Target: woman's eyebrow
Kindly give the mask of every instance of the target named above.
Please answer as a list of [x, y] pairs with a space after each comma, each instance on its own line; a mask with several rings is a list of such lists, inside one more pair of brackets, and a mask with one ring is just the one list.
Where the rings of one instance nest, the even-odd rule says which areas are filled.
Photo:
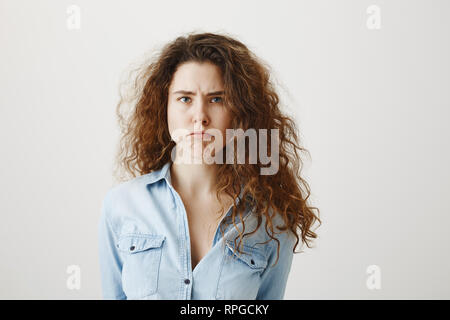
[[[179, 90], [172, 93], [175, 94], [180, 94], [191, 95], [195, 95], [195, 93], [190, 91], [183, 90]], [[224, 91], [215, 91], [207, 94], [207, 96], [219, 95], [223, 95], [224, 93]]]

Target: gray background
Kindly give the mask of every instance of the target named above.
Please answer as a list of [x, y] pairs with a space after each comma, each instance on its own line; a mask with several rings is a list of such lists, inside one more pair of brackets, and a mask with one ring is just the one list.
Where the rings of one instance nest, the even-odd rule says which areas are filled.
[[[146, 52], [189, 30], [227, 32], [242, 41], [272, 66], [286, 110], [296, 117], [304, 144], [313, 157], [306, 161], [304, 174], [312, 189], [312, 202], [321, 209], [322, 224], [314, 248], [295, 255], [286, 290], [285, 299], [450, 299], [450, 271], [449, 198], [450, 184], [448, 128], [450, 100], [450, 1], [444, 1], [158, 1], [1, 1], [0, 5], [0, 122], [1, 151], [0, 210], [0, 299], [101, 299], [97, 246], [97, 226], [103, 195], [115, 183], [112, 176], [113, 158], [119, 131], [115, 117], [119, 81], [124, 70]], [[71, 31], [66, 27], [67, 7], [72, 4], [81, 7], [81, 29]], [[73, 264], [81, 267], [81, 290], [68, 290], [66, 267]], [[375, 264], [381, 269], [381, 290], [368, 290], [366, 268]], [[369, 5], [378, 5], [381, 10], [381, 30], [369, 30], [366, 25]]]

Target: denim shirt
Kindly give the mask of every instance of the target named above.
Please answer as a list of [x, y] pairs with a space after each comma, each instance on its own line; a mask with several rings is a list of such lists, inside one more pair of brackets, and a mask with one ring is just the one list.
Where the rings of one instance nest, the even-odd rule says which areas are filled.
[[[243, 238], [239, 254], [234, 245], [234, 238], [239, 234], [233, 224], [227, 226], [223, 238], [218, 226], [224, 221], [224, 217], [217, 227], [210, 250], [192, 270], [190, 239], [186, 210], [180, 196], [172, 186], [170, 176], [171, 160], [160, 169], [119, 184], [109, 189], [103, 200], [100, 218], [98, 224], [99, 258], [103, 299], [164, 299], [179, 300], [244, 299], [248, 300], [263, 299], [283, 299], [286, 285], [293, 258], [293, 248], [297, 238], [291, 233], [279, 233], [272, 235], [280, 241], [279, 259], [276, 265], [272, 266], [277, 258], [277, 243], [273, 240], [264, 244], [259, 244], [270, 239], [264, 227], [265, 221], [264, 217], [257, 232]], [[245, 233], [253, 231], [257, 225], [257, 220], [253, 211], [246, 208], [243, 217], [245, 224]], [[274, 226], [284, 224], [279, 216], [274, 219]], [[237, 225], [242, 233], [242, 221], [237, 217]], [[232, 206], [227, 210], [226, 217], [232, 214]]]

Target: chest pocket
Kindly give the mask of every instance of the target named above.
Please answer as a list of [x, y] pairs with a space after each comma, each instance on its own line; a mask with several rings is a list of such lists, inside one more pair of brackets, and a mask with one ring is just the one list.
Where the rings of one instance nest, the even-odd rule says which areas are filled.
[[235, 246], [233, 240], [227, 240], [225, 243], [226, 245], [223, 262], [218, 281], [217, 291], [215, 295], [216, 299], [221, 299], [232, 300], [236, 299], [245, 300], [252, 300], [256, 298], [261, 282], [261, 273], [266, 269], [268, 262], [266, 251], [266, 247], [259, 245], [253, 245], [249, 243], [241, 245], [239, 252]]
[[226, 256], [230, 256], [234, 259], [236, 259], [250, 268], [255, 271], [262, 271], [266, 268], [267, 264], [267, 258], [264, 249], [254, 246], [242, 245], [240, 249], [241, 252], [238, 251], [234, 244], [234, 241], [230, 240], [227, 240], [226, 243], [228, 255]]
[[159, 273], [163, 244], [166, 236], [155, 234], [126, 234], [119, 237], [117, 245], [118, 250], [122, 253], [124, 260], [122, 268], [122, 284], [123, 290], [129, 299], [137, 299], [157, 293]]

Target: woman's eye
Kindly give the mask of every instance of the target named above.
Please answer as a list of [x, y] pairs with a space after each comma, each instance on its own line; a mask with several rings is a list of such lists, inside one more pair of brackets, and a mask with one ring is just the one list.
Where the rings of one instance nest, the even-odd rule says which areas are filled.
[[213, 101], [214, 102], [222, 102], [222, 98], [220, 97], [215, 97], [213, 98], [212, 99], [212, 100], [217, 99], [219, 100]]
[[[191, 98], [186, 96], [185, 96], [178, 98], [178, 100], [184, 103], [188, 103], [191, 102]], [[211, 99], [211, 102], [215, 103], [219, 103], [222, 102], [222, 97], [215, 97]]]
[[188, 97], [182, 97], [178, 99], [183, 102], [189, 102], [182, 99], [189, 99], [190, 101], [190, 98]]

